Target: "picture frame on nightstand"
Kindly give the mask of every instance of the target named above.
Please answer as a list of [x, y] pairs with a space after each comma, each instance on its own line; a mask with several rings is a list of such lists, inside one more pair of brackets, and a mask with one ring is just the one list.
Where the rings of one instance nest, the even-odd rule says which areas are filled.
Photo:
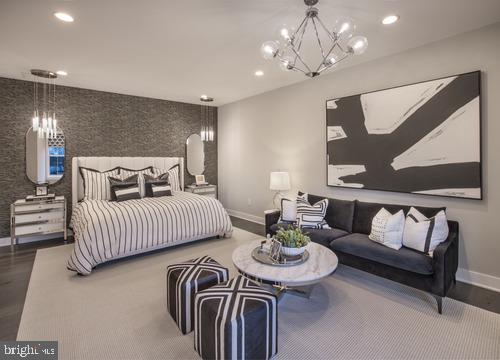
[[195, 175], [195, 184], [198, 186], [202, 185], [206, 185], [208, 184], [205, 180], [205, 176], [203, 175]]
[[46, 185], [36, 185], [35, 190], [35, 195], [38, 196], [47, 196], [48, 194], [48, 186]]

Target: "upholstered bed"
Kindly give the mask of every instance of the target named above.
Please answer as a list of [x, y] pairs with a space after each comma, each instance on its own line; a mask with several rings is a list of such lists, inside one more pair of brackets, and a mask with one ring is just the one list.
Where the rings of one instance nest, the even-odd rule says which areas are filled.
[[138, 158], [130, 157], [75, 157], [72, 162], [72, 188], [73, 204], [72, 223], [75, 242], [74, 249], [68, 262], [68, 268], [83, 275], [89, 275], [95, 266], [116, 259], [188, 242], [216, 236], [230, 237], [232, 233], [231, 221], [221, 203], [215, 199], [181, 191], [172, 191], [172, 196], [148, 197], [120, 202], [104, 200], [84, 200], [84, 181], [78, 168], [82, 167], [103, 171], [118, 167], [130, 169], [142, 169], [150, 166], [162, 169], [167, 169], [179, 164], [179, 183], [183, 184], [184, 163], [183, 158], [163, 157]]

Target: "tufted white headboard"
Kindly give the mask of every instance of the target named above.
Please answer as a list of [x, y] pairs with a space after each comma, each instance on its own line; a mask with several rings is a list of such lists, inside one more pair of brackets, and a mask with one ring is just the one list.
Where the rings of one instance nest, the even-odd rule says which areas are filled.
[[150, 166], [166, 170], [177, 164], [180, 164], [180, 175], [179, 173], [181, 188], [184, 187], [184, 157], [73, 157], [72, 162], [72, 205], [76, 206], [77, 202], [83, 199], [84, 192], [83, 185], [83, 181], [78, 167], [85, 167], [103, 171], [111, 169], [119, 166], [131, 169], [141, 169]]

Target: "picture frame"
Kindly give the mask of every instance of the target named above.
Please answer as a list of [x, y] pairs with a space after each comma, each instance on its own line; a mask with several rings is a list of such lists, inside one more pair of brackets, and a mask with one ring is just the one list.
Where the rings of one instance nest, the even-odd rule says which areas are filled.
[[461, 74], [326, 100], [326, 186], [406, 193], [418, 195], [450, 197], [477, 200], [483, 200], [482, 166], [481, 70]]
[[38, 196], [47, 196], [48, 194], [48, 186], [46, 185], [37, 185], [35, 188], [35, 195]]
[[270, 245], [269, 256], [273, 261], [278, 262], [279, 262], [280, 258], [281, 250], [282, 243], [278, 241], [273, 238], [272, 238], [270, 242]]
[[195, 175], [195, 182], [197, 186], [201, 185], [205, 185], [208, 183], [205, 180], [205, 176], [203, 175]]

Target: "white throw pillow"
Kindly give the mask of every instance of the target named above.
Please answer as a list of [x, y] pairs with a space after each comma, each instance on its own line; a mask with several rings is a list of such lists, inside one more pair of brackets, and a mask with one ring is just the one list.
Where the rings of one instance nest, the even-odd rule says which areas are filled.
[[305, 199], [304, 199], [299, 196], [297, 199], [297, 226], [301, 228], [329, 229], [330, 227], [324, 219], [328, 206], [328, 199], [326, 198], [312, 205]]
[[[297, 203], [296, 199], [294, 200], [286, 198], [282, 198], [284, 199], [281, 199], [281, 216], [279, 222], [287, 222], [294, 223], [296, 222], [297, 214]], [[296, 197], [299, 198], [303, 199], [307, 201], [308, 197], [308, 193], [303, 193], [305, 194], [299, 195]]]
[[406, 218], [403, 239], [403, 246], [423, 252], [432, 256], [432, 253], [437, 246], [448, 238], [449, 230], [446, 215], [443, 210], [439, 211], [435, 216], [429, 219], [416, 209], [412, 207], [408, 213]]
[[382, 208], [372, 220], [372, 227], [369, 239], [376, 242], [396, 250], [399, 250], [402, 246], [403, 234], [405, 223], [405, 218], [403, 210], [399, 211], [394, 215], [384, 208]]

